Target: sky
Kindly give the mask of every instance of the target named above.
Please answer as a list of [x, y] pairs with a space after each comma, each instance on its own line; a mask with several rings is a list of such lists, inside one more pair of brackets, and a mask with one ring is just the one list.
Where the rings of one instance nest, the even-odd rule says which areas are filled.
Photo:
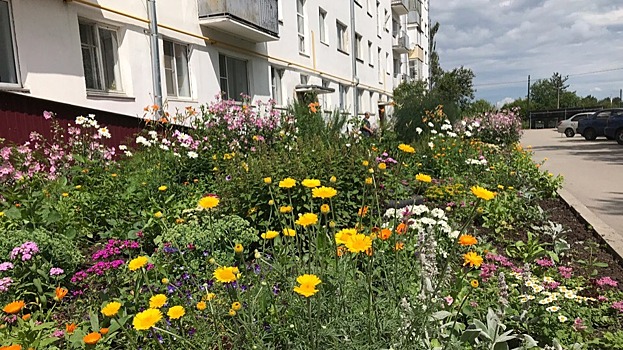
[[435, 39], [442, 69], [447, 70], [462, 66], [472, 69], [475, 75], [474, 84], [477, 99], [484, 99], [494, 104], [510, 101], [527, 96], [527, 77], [531, 74], [531, 80], [548, 79], [555, 71], [568, 76], [569, 89], [581, 96], [592, 95], [599, 99], [619, 96], [619, 89], [623, 88], [623, 0], [430, 0], [430, 19], [432, 24], [439, 21], [440, 27]]

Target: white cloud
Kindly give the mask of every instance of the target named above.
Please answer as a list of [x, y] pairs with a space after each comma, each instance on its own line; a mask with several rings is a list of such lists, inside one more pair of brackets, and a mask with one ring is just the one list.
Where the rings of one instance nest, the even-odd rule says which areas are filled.
[[496, 107], [496, 108], [500, 108], [504, 105], [508, 103], [511, 103], [515, 101], [515, 98], [507, 97], [495, 103]]

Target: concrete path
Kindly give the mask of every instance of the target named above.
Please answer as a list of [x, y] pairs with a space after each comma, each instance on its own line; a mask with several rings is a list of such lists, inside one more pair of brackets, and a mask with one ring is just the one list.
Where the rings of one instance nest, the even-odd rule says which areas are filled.
[[543, 167], [555, 174], [564, 176], [565, 181], [562, 187], [617, 233], [623, 243], [623, 146], [601, 137], [594, 141], [586, 141], [579, 134], [572, 138], [568, 138], [551, 129], [542, 129], [538, 130], [525, 130], [520, 143], [525, 147], [531, 146], [534, 153], [534, 161], [538, 162], [547, 157]]

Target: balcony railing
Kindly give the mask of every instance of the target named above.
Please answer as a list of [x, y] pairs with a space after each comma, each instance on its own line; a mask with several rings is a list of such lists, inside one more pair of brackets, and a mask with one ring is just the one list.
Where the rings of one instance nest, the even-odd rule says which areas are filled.
[[391, 5], [392, 9], [396, 14], [401, 15], [406, 15], [409, 11], [409, 5], [408, 0], [392, 0]]
[[198, 0], [199, 19], [201, 25], [223, 31], [253, 42], [262, 42], [278, 40], [279, 36], [278, 11], [278, 0]]
[[401, 31], [398, 36], [394, 38], [393, 47], [394, 52], [398, 53], [399, 54], [404, 54], [408, 53], [410, 49], [409, 46], [409, 38], [405, 31]]

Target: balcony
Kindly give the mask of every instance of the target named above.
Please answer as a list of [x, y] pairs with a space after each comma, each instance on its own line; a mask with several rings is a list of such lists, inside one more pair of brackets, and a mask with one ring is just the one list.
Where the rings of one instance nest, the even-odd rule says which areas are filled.
[[409, 10], [408, 0], [392, 0], [391, 5], [392, 9], [396, 14], [400, 15], [404, 15], [408, 14]]
[[393, 45], [392, 47], [394, 52], [398, 54], [404, 54], [409, 53], [410, 49], [409, 48], [409, 38], [405, 31], [401, 31], [394, 37], [393, 41]]
[[227, 33], [255, 43], [279, 40], [278, 10], [278, 0], [198, 0], [199, 20], [200, 25]]
[[416, 45], [409, 53], [409, 60], [414, 60], [416, 59], [420, 61], [420, 62], [424, 62], [425, 58], [424, 56], [424, 52], [423, 48], [419, 45]]

